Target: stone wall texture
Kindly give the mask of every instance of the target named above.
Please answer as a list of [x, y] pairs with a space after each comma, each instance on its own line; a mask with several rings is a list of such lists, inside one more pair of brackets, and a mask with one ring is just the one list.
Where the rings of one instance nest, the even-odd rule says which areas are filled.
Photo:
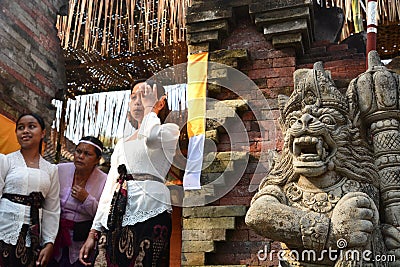
[[64, 0], [34, 0], [30, 1], [18, 0], [5, 0], [0, 2], [0, 22], [1, 26], [0, 33], [0, 113], [15, 121], [20, 114], [26, 112], [35, 112], [43, 116], [46, 122], [50, 123], [54, 116], [54, 112], [51, 108], [51, 101], [58, 91], [62, 91], [66, 86], [64, 61], [55, 25], [57, 16], [60, 9], [68, 3]]

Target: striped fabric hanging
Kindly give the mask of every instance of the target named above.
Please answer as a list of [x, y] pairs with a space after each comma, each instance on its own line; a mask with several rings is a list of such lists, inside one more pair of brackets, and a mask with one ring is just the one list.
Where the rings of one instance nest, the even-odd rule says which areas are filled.
[[188, 80], [187, 100], [188, 110], [188, 117], [187, 128], [189, 140], [188, 153], [186, 167], [183, 182], [184, 190], [194, 190], [201, 189], [200, 178], [201, 174], [205, 139], [205, 123], [206, 101], [207, 70], [208, 52], [204, 52], [196, 54], [189, 55], [188, 60], [187, 74]]
[[[66, 128], [64, 133], [65, 137], [74, 143], [77, 144], [81, 137], [88, 135], [96, 136], [103, 142], [105, 147], [113, 147], [120, 138], [130, 136], [135, 130], [127, 119], [130, 90], [120, 91], [108, 92], [76, 96], [76, 100], [68, 99], [67, 103], [65, 120]], [[182, 111], [186, 109], [186, 84], [177, 84], [166, 86], [165, 88], [167, 95], [168, 106], [171, 111]], [[60, 130], [59, 126], [61, 118], [62, 101], [56, 100], [51, 101], [56, 108], [56, 117], [52, 125], [52, 129]]]
[[185, 84], [176, 84], [174, 85], [170, 85], [164, 86], [167, 97], [168, 106], [171, 111], [182, 111], [186, 109], [187, 108], [186, 95], [187, 85]]
[[[64, 135], [76, 145], [83, 136], [91, 135], [97, 137], [103, 142], [105, 147], [114, 147], [117, 141], [124, 136], [129, 135], [127, 132], [132, 132], [132, 128], [127, 126], [127, 116], [130, 90], [119, 91], [76, 96], [76, 100], [68, 99], [67, 104], [65, 121], [66, 127]], [[60, 100], [52, 100], [57, 109], [55, 121], [53, 123], [53, 127], [59, 131], [59, 127], [62, 104]]]

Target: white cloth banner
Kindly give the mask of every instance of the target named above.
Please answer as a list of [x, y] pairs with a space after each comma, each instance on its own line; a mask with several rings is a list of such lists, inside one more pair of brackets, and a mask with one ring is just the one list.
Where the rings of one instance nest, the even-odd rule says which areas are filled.
[[184, 190], [196, 190], [201, 189], [200, 178], [202, 168], [204, 149], [205, 136], [206, 135], [203, 134], [194, 136], [189, 139], [188, 151], [189, 151], [186, 165], [185, 172], [183, 180], [183, 184]]

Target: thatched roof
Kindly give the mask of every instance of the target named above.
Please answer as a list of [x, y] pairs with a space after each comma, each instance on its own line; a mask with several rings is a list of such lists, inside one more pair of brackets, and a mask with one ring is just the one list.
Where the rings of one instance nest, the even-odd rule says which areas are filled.
[[186, 35], [185, 13], [191, 0], [115, 0], [111, 1], [105, 0], [79, 0], [70, 2], [68, 16], [59, 16], [57, 26], [66, 61], [68, 89], [70, 94], [90, 93], [114, 90], [119, 90], [127, 88], [132, 80], [147, 79], [155, 73], [179, 61], [183, 54], [186, 58], [185, 33]]
[[[155, 73], [172, 65], [174, 60], [173, 51], [182, 46], [185, 48], [186, 44], [179, 43], [174, 45], [164, 46], [147, 51], [138, 51], [135, 53], [128, 52], [112, 58], [104, 56], [95, 51], [91, 52], [84, 51], [83, 49], [74, 49], [70, 48], [65, 51], [66, 57], [66, 65], [68, 86], [68, 90], [75, 95], [80, 93], [84, 94], [107, 91], [119, 90], [123, 90], [128, 88], [132, 80], [140, 80], [149, 78]], [[186, 50], [183, 52], [186, 54]]]

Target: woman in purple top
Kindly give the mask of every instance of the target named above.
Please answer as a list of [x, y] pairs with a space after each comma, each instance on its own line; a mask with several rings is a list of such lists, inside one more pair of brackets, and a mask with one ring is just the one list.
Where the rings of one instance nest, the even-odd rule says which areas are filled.
[[74, 162], [59, 164], [58, 169], [60, 184], [61, 218], [59, 231], [56, 240], [54, 250], [54, 258], [49, 266], [59, 266], [63, 267], [70, 266], [84, 266], [78, 261], [80, 248], [86, 239], [96, 212], [98, 204], [107, 176], [107, 175], [96, 167], [102, 155], [103, 145], [100, 140], [92, 136], [88, 136], [82, 138], [76, 147], [74, 154]]

